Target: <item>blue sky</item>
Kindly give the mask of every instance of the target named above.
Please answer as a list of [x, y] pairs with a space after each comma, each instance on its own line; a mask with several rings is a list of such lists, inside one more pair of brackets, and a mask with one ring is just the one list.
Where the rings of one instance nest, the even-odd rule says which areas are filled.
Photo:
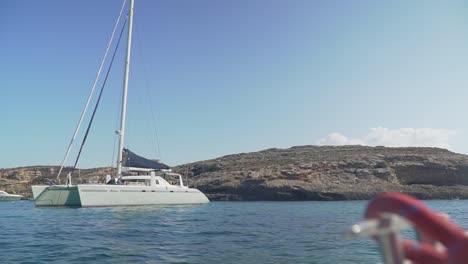
[[[256, 151], [268, 148], [312, 144], [355, 144], [399, 146], [438, 146], [468, 154], [466, 114], [468, 110], [468, 4], [463, 1], [380, 1], [240, 0], [236, 1], [216, 0], [138, 0], [135, 4], [136, 12], [129, 98], [127, 146], [135, 152], [153, 158], [160, 158], [170, 165], [208, 159], [234, 153]], [[0, 167], [60, 164], [95, 77], [120, 8], [123, 1], [70, 1], [48, 0], [42, 1], [6, 0], [0, 2], [0, 48], [1, 101]], [[90, 136], [78, 167], [110, 166], [112, 161], [120, 99], [124, 55], [123, 45], [118, 55]], [[81, 142], [79, 136], [74, 153]]]

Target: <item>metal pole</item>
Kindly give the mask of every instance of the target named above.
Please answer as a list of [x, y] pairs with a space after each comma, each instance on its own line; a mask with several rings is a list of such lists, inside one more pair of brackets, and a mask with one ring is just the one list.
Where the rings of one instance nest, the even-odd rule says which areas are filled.
[[121, 120], [120, 130], [118, 131], [119, 137], [119, 142], [117, 166], [117, 177], [120, 177], [122, 173], [123, 154], [124, 144], [125, 128], [126, 118], [127, 98], [127, 94], [129, 77], [129, 73], [131, 52], [132, 30], [133, 24], [133, 20], [134, 0], [130, 0], [129, 14], [128, 21], [129, 21], [128, 25], [128, 29], [127, 44], [125, 66], [124, 83], [122, 99]]

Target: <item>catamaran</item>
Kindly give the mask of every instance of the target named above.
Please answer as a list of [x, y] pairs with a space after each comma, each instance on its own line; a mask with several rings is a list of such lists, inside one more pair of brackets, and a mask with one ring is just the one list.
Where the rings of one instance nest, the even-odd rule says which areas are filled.
[[[120, 128], [117, 132], [119, 140], [119, 149], [117, 161], [117, 171], [115, 177], [107, 175], [105, 184], [72, 184], [72, 173], [67, 174], [67, 183], [63, 185], [32, 185], [32, 191], [36, 206], [79, 206], [83, 207], [100, 206], [150, 205], [162, 204], [166, 205], [185, 204], [200, 204], [207, 203], [210, 201], [200, 190], [186, 186], [181, 175], [171, 172], [170, 167], [162, 163], [139, 156], [124, 147], [127, 100], [127, 95], [130, 64], [132, 33], [134, 4], [134, 0], [130, 0], [128, 15], [128, 28], [123, 91], [120, 124]], [[86, 105], [72, 139], [57, 177], [60, 177], [63, 168], [88, 106], [107, 54], [121, 16], [119, 16], [105, 55]], [[120, 15], [125, 5], [124, 1]], [[75, 163], [74, 169], [78, 160]]]

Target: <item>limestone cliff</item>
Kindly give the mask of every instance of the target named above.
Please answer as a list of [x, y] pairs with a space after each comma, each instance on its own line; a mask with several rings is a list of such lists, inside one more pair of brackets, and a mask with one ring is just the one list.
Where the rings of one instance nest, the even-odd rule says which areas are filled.
[[396, 148], [353, 146], [300, 146], [287, 149], [270, 149], [258, 152], [229, 155], [216, 159], [177, 166], [175, 170], [184, 174], [188, 173], [191, 183], [199, 188], [213, 200], [331, 200], [370, 199], [376, 192], [387, 191], [398, 191], [408, 193], [424, 199], [437, 199], [468, 198], [468, 156], [454, 153], [444, 149], [432, 148]]
[[[257, 152], [230, 155], [215, 159], [177, 166], [172, 169], [187, 177], [190, 185], [198, 188], [207, 194], [211, 200], [333, 200], [370, 199], [376, 192], [387, 191], [398, 191], [408, 193], [424, 199], [461, 199], [468, 198], [468, 156], [436, 148], [396, 148], [353, 146], [300, 146], [287, 149], [270, 149]], [[43, 183], [55, 178], [58, 170], [58, 166], [35, 166], [9, 169], [0, 169], [0, 188], [8, 192], [17, 193], [31, 197], [29, 185]], [[79, 174], [75, 173], [74, 180], [80, 182], [92, 182], [103, 181], [104, 175], [114, 173], [110, 167], [93, 169], [81, 170]]]

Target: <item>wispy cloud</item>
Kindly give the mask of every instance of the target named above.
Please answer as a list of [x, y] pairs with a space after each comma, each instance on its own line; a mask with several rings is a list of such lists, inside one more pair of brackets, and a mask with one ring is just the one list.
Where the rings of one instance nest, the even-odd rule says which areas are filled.
[[350, 138], [340, 133], [335, 132], [330, 134], [326, 137], [318, 141], [318, 145], [353, 145], [360, 144], [358, 145], [377, 146], [400, 147], [414, 146], [415, 147], [437, 147], [450, 149], [450, 141], [457, 133], [456, 131], [445, 129], [421, 128], [406, 128], [392, 129], [380, 127], [372, 128], [364, 135], [358, 138]]

